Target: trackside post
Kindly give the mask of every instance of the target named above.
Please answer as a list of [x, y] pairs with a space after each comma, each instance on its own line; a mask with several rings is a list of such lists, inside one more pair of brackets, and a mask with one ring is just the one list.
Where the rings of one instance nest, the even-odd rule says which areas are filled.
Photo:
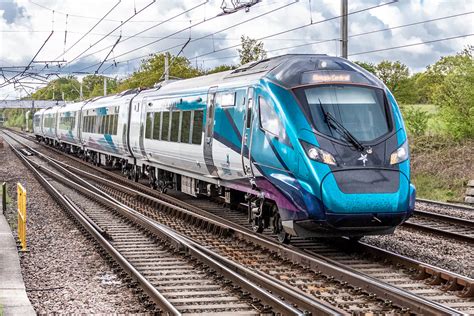
[[21, 251], [26, 251], [26, 222], [27, 218], [26, 209], [26, 191], [23, 186], [19, 183], [17, 183], [17, 193], [18, 215], [18, 227], [17, 229], [21, 247]]
[[6, 211], [6, 204], [7, 194], [6, 190], [7, 190], [6, 186], [6, 182], [3, 182], [2, 185], [2, 213], [5, 213]]

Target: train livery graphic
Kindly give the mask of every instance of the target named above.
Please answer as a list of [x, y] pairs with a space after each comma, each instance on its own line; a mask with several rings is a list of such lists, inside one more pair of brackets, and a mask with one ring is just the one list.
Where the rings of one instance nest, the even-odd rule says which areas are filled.
[[148, 178], [151, 186], [162, 191], [172, 188], [194, 196], [203, 195], [221, 197], [232, 207], [247, 205], [249, 219], [258, 233], [270, 227], [282, 242], [287, 242], [291, 236], [316, 237], [345, 236], [356, 238], [366, 235], [391, 233], [413, 213], [416, 191], [410, 180], [409, 152], [404, 124], [397, 104], [392, 94], [377, 77], [343, 58], [314, 55], [285, 55], [243, 65], [238, 69], [190, 79], [161, 82], [151, 89], [126, 91], [118, 94], [41, 110], [34, 114], [34, 133], [38, 139], [95, 163], [118, 167], [131, 179]]

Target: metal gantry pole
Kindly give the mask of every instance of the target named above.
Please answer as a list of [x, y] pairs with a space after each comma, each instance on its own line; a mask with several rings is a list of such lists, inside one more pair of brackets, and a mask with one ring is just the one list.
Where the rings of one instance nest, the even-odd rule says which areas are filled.
[[344, 59], [348, 57], [348, 0], [341, 0], [341, 55]]

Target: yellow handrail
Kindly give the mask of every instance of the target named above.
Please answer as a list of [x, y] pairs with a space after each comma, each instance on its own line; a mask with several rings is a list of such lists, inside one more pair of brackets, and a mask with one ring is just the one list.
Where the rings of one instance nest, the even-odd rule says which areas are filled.
[[17, 192], [18, 214], [18, 237], [20, 241], [21, 247], [21, 251], [25, 251], [27, 250], [26, 245], [26, 222], [27, 218], [26, 205], [26, 191], [23, 186], [19, 183], [17, 183]]

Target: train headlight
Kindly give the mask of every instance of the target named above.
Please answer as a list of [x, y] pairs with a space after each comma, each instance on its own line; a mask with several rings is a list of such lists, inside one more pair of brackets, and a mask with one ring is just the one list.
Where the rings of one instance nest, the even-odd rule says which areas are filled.
[[390, 164], [393, 165], [400, 163], [408, 159], [409, 158], [408, 141], [406, 140], [400, 147], [391, 154], [390, 159]]
[[303, 146], [305, 149], [307, 154], [310, 159], [324, 163], [330, 165], [337, 165], [336, 161], [332, 154], [329, 153], [319, 148], [305, 142], [302, 142]]

